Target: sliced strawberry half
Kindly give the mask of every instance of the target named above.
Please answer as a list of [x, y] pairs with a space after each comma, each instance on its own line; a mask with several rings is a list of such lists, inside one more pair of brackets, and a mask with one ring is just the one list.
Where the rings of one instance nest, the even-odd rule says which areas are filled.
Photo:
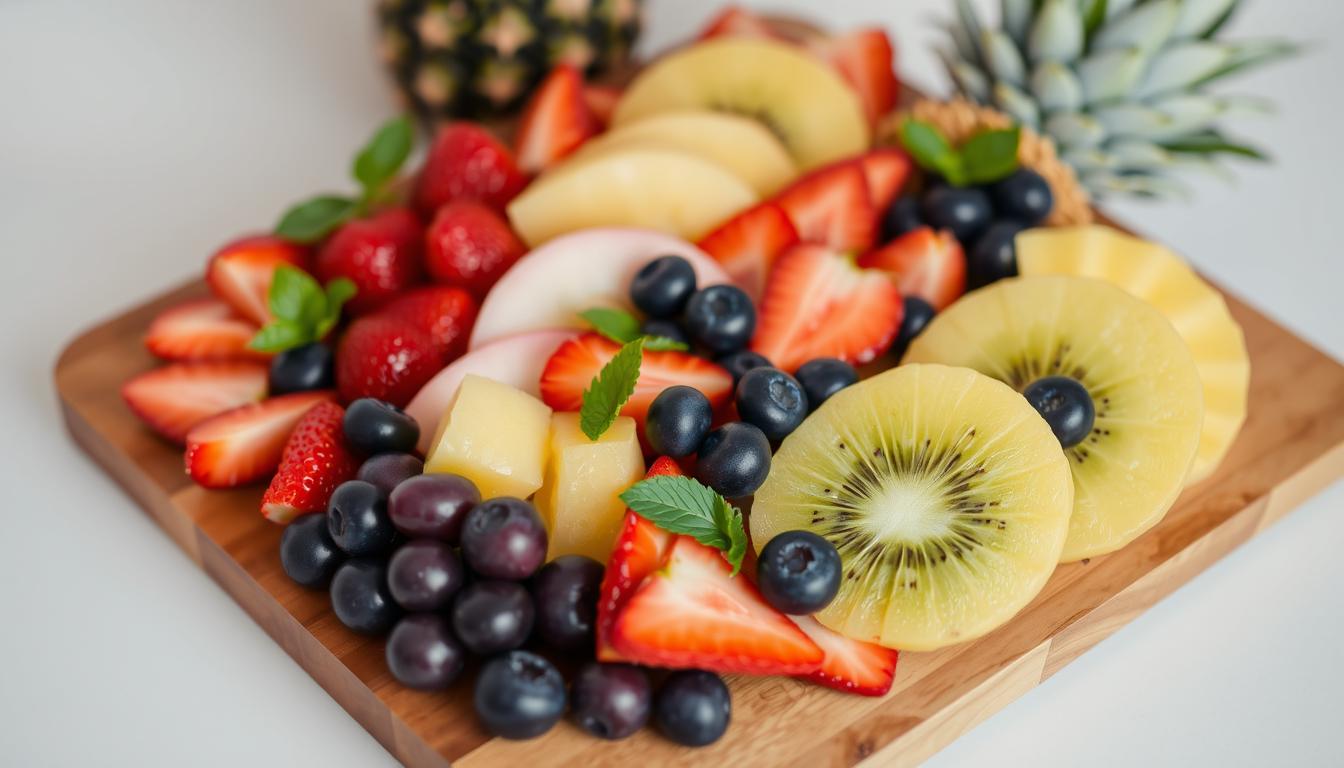
[[[624, 659], [610, 643], [610, 632], [618, 614], [647, 576], [659, 568], [675, 536], [628, 509], [605, 571], [601, 587], [596, 619], [597, 659], [601, 661], [620, 661]], [[645, 477], [678, 476], [684, 474], [678, 464], [668, 457], [658, 457], [648, 471]]]
[[617, 104], [622, 96], [622, 90], [613, 86], [594, 84], [588, 84], [583, 87], [583, 98], [589, 111], [600, 126], [608, 126], [612, 122]]
[[[668, 387], [679, 384], [693, 387], [701, 391], [716, 409], [729, 399], [733, 386], [732, 377], [725, 369], [711, 362], [685, 352], [645, 350], [635, 391], [620, 413], [633, 418], [642, 426], [649, 407], [656, 396]], [[586, 333], [564, 343], [552, 355], [544, 367], [540, 382], [540, 392], [543, 402], [557, 411], [579, 411], [582, 405], [582, 395], [607, 362], [619, 351], [620, 345], [596, 333]]]
[[792, 621], [823, 650], [825, 657], [819, 669], [802, 677], [806, 679], [837, 690], [867, 696], [881, 696], [888, 692], [892, 684], [898, 659], [898, 651], [875, 644], [851, 639], [825, 627], [810, 616], [791, 616]]
[[737, 6], [728, 6], [708, 22], [699, 35], [700, 40], [726, 36], [741, 37], [778, 38], [774, 30], [764, 17]]
[[698, 245], [722, 264], [737, 285], [745, 290], [753, 299], [758, 298], [763, 290], [769, 270], [780, 253], [799, 241], [798, 234], [789, 217], [778, 204], [765, 202], [736, 215], [705, 236]]
[[783, 370], [792, 372], [807, 361], [820, 357], [837, 357], [856, 364], [868, 363], [888, 348], [898, 332], [903, 314], [902, 298], [894, 283], [881, 271], [859, 269], [851, 259], [818, 245], [802, 244], [794, 247], [780, 257], [771, 273], [758, 312], [758, 325], [750, 347]]
[[818, 670], [824, 657], [823, 650], [785, 616], [767, 604], [754, 585], [742, 574], [735, 576], [720, 552], [685, 536], [676, 536], [663, 566], [648, 576], [617, 617], [611, 632], [612, 645], [623, 657], [635, 663], [670, 668], [697, 668], [726, 673], [802, 675]]
[[838, 162], [812, 172], [796, 181], [777, 196], [776, 201], [792, 221], [801, 240], [828, 246], [836, 251], [861, 253], [872, 247], [877, 231], [877, 213], [870, 198], [867, 178], [859, 161], [851, 159]]
[[328, 390], [285, 395], [239, 407], [210, 418], [192, 428], [186, 438], [185, 464], [188, 474], [199, 484], [208, 488], [231, 488], [268, 477], [279, 467], [287, 440], [306, 412], [321, 402], [334, 402], [336, 395]]
[[152, 321], [145, 338], [146, 347], [153, 354], [165, 360], [190, 361], [264, 360], [270, 356], [249, 349], [248, 344], [259, 329], [259, 325], [236, 314], [229, 305], [217, 299], [207, 298], [186, 302], [164, 311]]
[[897, 238], [883, 247], [862, 256], [858, 262], [861, 267], [881, 270], [889, 274], [903, 295], [913, 295], [925, 299], [939, 312], [966, 292], [966, 259], [961, 245], [952, 233], [946, 230], [935, 231], [928, 227], [921, 227]]
[[899, 149], [889, 148], [881, 148], [870, 151], [859, 158], [867, 183], [873, 207], [879, 216], [888, 209], [898, 196], [910, 175], [912, 163], [908, 155]]
[[245, 404], [259, 401], [266, 395], [268, 367], [260, 362], [208, 362], [167, 365], [141, 374], [125, 382], [121, 390], [122, 398], [133, 413], [155, 432], [176, 443], [183, 443], [192, 427], [211, 417]]
[[858, 94], [871, 124], [875, 124], [895, 107], [899, 91], [899, 84], [895, 74], [893, 45], [885, 31], [875, 28], [863, 28], [845, 34], [809, 40], [808, 46], [814, 53], [831, 64]]
[[524, 113], [515, 139], [514, 152], [518, 167], [525, 173], [536, 174], [550, 167], [576, 149], [599, 131], [598, 121], [590, 111], [584, 96], [583, 76], [579, 69], [569, 64], [562, 64], [554, 67], [530, 98]]
[[326, 510], [331, 494], [339, 484], [355, 477], [360, 463], [346, 446], [343, 429], [344, 409], [333, 402], [319, 402], [304, 414], [287, 439], [277, 471], [263, 497], [261, 512], [269, 521], [285, 525], [300, 514]]
[[272, 319], [268, 304], [268, 292], [275, 269], [282, 264], [306, 269], [308, 253], [303, 247], [271, 235], [261, 235], [238, 240], [226, 245], [213, 255], [207, 267], [206, 280], [214, 294], [234, 309], [237, 313], [258, 325], [264, 325]]

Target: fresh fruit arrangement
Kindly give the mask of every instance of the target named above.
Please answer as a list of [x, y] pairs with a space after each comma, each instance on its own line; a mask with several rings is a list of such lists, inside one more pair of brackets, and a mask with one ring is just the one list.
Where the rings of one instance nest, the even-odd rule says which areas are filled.
[[[928, 651], [990, 634], [1039, 597], [1058, 563], [1100, 557], [1129, 543], [1159, 522], [1183, 488], [1213, 472], [1245, 419], [1249, 364], [1240, 330], [1219, 294], [1169, 250], [1103, 227], [1057, 228], [1057, 185], [1024, 161], [1021, 125], [980, 126], [956, 137], [917, 113], [893, 113], [898, 89], [888, 38], [874, 29], [833, 36], [780, 28], [736, 7], [717, 16], [698, 39], [646, 67], [623, 92], [596, 91], [580, 66], [554, 66], [530, 96], [510, 145], [479, 124], [452, 121], [439, 128], [418, 171], [402, 173], [416, 138], [406, 117], [388, 122], [355, 157], [356, 194], [316, 196], [286, 211], [273, 233], [233, 241], [208, 260], [209, 296], [170, 308], [149, 325], [146, 349], [165, 363], [124, 383], [124, 401], [149, 429], [183, 447], [186, 472], [207, 489], [266, 484], [258, 511], [280, 526], [279, 561], [295, 584], [327, 592], [335, 619], [353, 632], [383, 638], [387, 669], [401, 685], [431, 692], [469, 684], [479, 724], [504, 739], [536, 738], [565, 718], [599, 739], [624, 739], [650, 724], [677, 745], [708, 746], [726, 733], [733, 710], [727, 675], [784, 675], [852, 694], [882, 697], [892, 688], [900, 651]], [[893, 124], [899, 146], [872, 146], [877, 124]]]

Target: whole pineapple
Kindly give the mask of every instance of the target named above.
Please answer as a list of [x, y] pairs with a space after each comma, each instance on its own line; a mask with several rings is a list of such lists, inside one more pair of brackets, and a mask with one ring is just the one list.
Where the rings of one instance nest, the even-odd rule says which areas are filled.
[[417, 112], [430, 121], [454, 116], [481, 119], [506, 115], [518, 109], [535, 86], [556, 63], [571, 63], [592, 76], [625, 60], [639, 31], [641, 0], [380, 0], [377, 14], [381, 33], [380, 50], [402, 91]]
[[1261, 158], [1261, 152], [1226, 137], [1216, 125], [1224, 118], [1267, 111], [1265, 103], [1252, 97], [1211, 95], [1206, 87], [1230, 74], [1292, 53], [1294, 46], [1278, 41], [1220, 41], [1215, 38], [1241, 0], [1001, 0], [1000, 27], [983, 25], [968, 0], [957, 0], [960, 24], [950, 27], [953, 48], [942, 53], [956, 87], [969, 99], [995, 107], [1053, 139], [1062, 158], [1073, 167], [1093, 198], [1116, 193], [1155, 197], [1189, 194], [1178, 176], [1187, 169], [1222, 170], [1216, 158], [1222, 154]]

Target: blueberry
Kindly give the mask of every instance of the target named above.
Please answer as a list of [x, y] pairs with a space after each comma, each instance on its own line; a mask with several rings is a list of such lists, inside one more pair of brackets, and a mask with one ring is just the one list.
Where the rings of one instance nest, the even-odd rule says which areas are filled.
[[348, 628], [359, 633], [369, 635], [381, 635], [391, 628], [401, 613], [391, 594], [387, 584], [385, 564], [375, 558], [357, 558], [346, 562], [338, 568], [331, 582], [330, 597], [333, 610], [339, 621]]
[[884, 214], [881, 223], [881, 236], [883, 242], [887, 242], [917, 229], [924, 225], [920, 215], [920, 204], [916, 198], [907, 196], [896, 199]]
[[461, 645], [452, 635], [446, 620], [436, 614], [418, 614], [402, 618], [393, 629], [386, 643], [385, 657], [389, 670], [395, 679], [409, 687], [422, 690], [442, 690], [448, 688], [461, 673], [467, 654]]
[[919, 335], [936, 314], [934, 308], [925, 300], [916, 296], [906, 296], [903, 300], [904, 311], [900, 328], [892, 349], [895, 357], [899, 358], [904, 355], [911, 341]]
[[735, 498], [749, 496], [764, 482], [769, 472], [771, 455], [769, 440], [757, 426], [741, 422], [730, 422], [711, 432], [702, 444], [697, 455], [695, 474], [698, 479], [725, 497]]
[[571, 709], [575, 722], [585, 731], [600, 738], [615, 740], [625, 738], [637, 732], [648, 720], [652, 707], [652, 690], [647, 673], [639, 667], [628, 664], [602, 664], [590, 662], [579, 669], [573, 680], [571, 691]]
[[750, 340], [756, 326], [756, 313], [750, 298], [739, 288], [729, 285], [713, 285], [694, 293], [687, 303], [683, 323], [691, 338], [716, 353], [722, 354], [742, 349]]
[[1023, 229], [1022, 225], [1012, 221], [1001, 221], [994, 224], [976, 240], [969, 252], [967, 263], [967, 281], [969, 289], [979, 288], [1001, 279], [1018, 275], [1015, 245], [1015, 237]]
[[1029, 169], [1020, 168], [1007, 177], [991, 185], [990, 194], [996, 211], [1000, 216], [1017, 221], [1026, 226], [1033, 226], [1043, 221], [1050, 213], [1054, 204], [1052, 191], [1049, 185], [1041, 175]]
[[756, 368], [745, 373], [736, 389], [735, 401], [738, 412], [742, 420], [759, 428], [769, 440], [780, 441], [800, 425], [808, 413], [808, 399], [801, 384], [793, 376], [774, 368]]
[[487, 579], [520, 580], [528, 578], [543, 564], [546, 555], [548, 539], [545, 525], [532, 503], [510, 497], [499, 497], [476, 505], [466, 517], [461, 536], [462, 554], [471, 570], [478, 575]]
[[683, 328], [675, 321], [663, 319], [651, 319], [645, 321], [641, 326], [640, 331], [643, 335], [666, 338], [689, 346], [690, 340]]
[[664, 736], [678, 744], [695, 747], [708, 745], [716, 741], [726, 732], [731, 716], [731, 698], [728, 688], [718, 676], [710, 672], [699, 670], [683, 670], [670, 673], [657, 693], [654, 704], [654, 720]]
[[1031, 405], [1040, 413], [1065, 450], [1082, 442], [1093, 429], [1095, 418], [1095, 405], [1087, 389], [1077, 380], [1064, 376], [1050, 376], [1035, 381], [1024, 390], [1023, 394]]
[[817, 358], [801, 365], [796, 372], [796, 377], [805, 392], [810, 409], [814, 410], [823, 402], [839, 391], [857, 382], [858, 374], [854, 367], [845, 361], [835, 358]]
[[384, 493], [390, 495], [397, 485], [410, 478], [423, 473], [423, 462], [415, 455], [408, 453], [386, 453], [372, 456], [363, 462], [356, 475], [356, 479], [372, 483]]
[[437, 611], [447, 607], [454, 596], [465, 585], [465, 570], [457, 553], [448, 545], [439, 541], [424, 539], [407, 542], [395, 551], [388, 563], [388, 579], [390, 592], [399, 605], [408, 610], [424, 612]]
[[630, 284], [630, 297], [636, 307], [649, 316], [655, 318], [671, 318], [680, 313], [696, 289], [696, 276], [692, 265], [684, 258], [674, 255], [659, 257], [649, 262], [636, 273]]
[[474, 704], [478, 717], [491, 733], [509, 739], [525, 739], [539, 736], [552, 728], [563, 715], [566, 704], [565, 683], [559, 671], [546, 659], [527, 651], [513, 651], [489, 660], [481, 669], [474, 692]]
[[514, 582], [482, 581], [470, 584], [459, 593], [452, 607], [451, 617], [453, 630], [464, 646], [475, 654], [488, 655], [520, 647], [527, 639], [533, 628], [535, 612], [531, 597], [523, 586]]
[[386, 499], [382, 491], [372, 484], [361, 480], [350, 480], [338, 486], [332, 494], [328, 505], [327, 518], [330, 533], [334, 541], [343, 551], [352, 556], [362, 556], [383, 554], [391, 548], [396, 532], [387, 514]]
[[418, 475], [401, 483], [393, 490], [388, 501], [388, 511], [392, 524], [400, 531], [408, 536], [438, 539], [453, 544], [458, 543], [466, 516], [481, 501], [479, 492], [471, 481], [461, 476], [447, 473]]
[[273, 396], [298, 392], [335, 388], [334, 355], [328, 346], [318, 341], [279, 352], [271, 361], [268, 379], [268, 394]]
[[385, 453], [409, 453], [414, 451], [420, 436], [419, 426], [415, 420], [399, 408], [385, 401], [367, 397], [355, 400], [347, 408], [343, 422], [343, 430], [348, 443], [357, 451], [366, 455]]
[[581, 555], [562, 555], [543, 567], [532, 580], [531, 590], [536, 610], [535, 630], [538, 637], [548, 646], [563, 651], [585, 651], [591, 653], [594, 646], [597, 608], [605, 569], [602, 563]]
[[840, 557], [834, 546], [816, 534], [802, 529], [776, 534], [761, 550], [757, 564], [757, 585], [767, 602], [783, 613], [794, 615], [812, 614], [825, 608], [835, 598], [841, 584], [842, 566]]
[[969, 187], [941, 186], [929, 191], [923, 199], [922, 210], [925, 221], [936, 229], [949, 229], [961, 243], [972, 243], [992, 222], [993, 212], [987, 195], [980, 189]]
[[763, 367], [773, 367], [772, 363], [762, 355], [750, 350], [740, 350], [717, 358], [716, 363], [732, 374], [734, 387], [739, 383], [742, 376], [751, 369]]
[[705, 395], [693, 387], [677, 385], [665, 389], [656, 396], [649, 407], [645, 427], [645, 437], [656, 454], [679, 458], [695, 452], [709, 431], [713, 417], [711, 404]]
[[290, 523], [282, 532], [280, 546], [280, 556], [282, 567], [290, 579], [302, 586], [318, 589], [325, 588], [344, 558], [330, 536], [325, 515], [317, 513], [303, 515]]

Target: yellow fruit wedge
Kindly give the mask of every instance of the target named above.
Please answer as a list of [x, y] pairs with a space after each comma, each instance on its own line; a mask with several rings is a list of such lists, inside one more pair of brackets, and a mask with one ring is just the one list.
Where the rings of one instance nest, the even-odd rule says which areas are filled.
[[526, 499], [541, 487], [546, 463], [552, 410], [538, 399], [514, 387], [471, 373], [464, 377], [430, 444], [424, 467], [425, 473], [451, 473], [461, 475], [475, 483], [483, 498], [510, 496]]
[[666, 55], [644, 69], [627, 88], [616, 108], [613, 123], [616, 129], [663, 113], [705, 109], [742, 115], [756, 119], [777, 136], [803, 171], [865, 150], [870, 142], [869, 126], [859, 97], [831, 67], [791, 45], [770, 40], [725, 37], [702, 42]]
[[1016, 240], [1018, 268], [1021, 275], [1071, 275], [1103, 279], [1154, 306], [1171, 322], [1192, 353], [1204, 388], [1204, 418], [1199, 449], [1186, 484], [1193, 484], [1207, 478], [1222, 461], [1246, 419], [1250, 364], [1243, 334], [1219, 292], [1199, 277], [1180, 257], [1161, 245], [1125, 234], [1113, 228], [1098, 225], [1087, 227], [1036, 229], [1021, 233]]
[[550, 440], [550, 460], [543, 486], [536, 494], [535, 503], [547, 526], [549, 534], [548, 561], [563, 555], [584, 555], [600, 562], [608, 560], [625, 516], [626, 505], [618, 496], [644, 476], [645, 468], [634, 419], [620, 416], [598, 440], [591, 440], [581, 430], [578, 412], [553, 413]]

